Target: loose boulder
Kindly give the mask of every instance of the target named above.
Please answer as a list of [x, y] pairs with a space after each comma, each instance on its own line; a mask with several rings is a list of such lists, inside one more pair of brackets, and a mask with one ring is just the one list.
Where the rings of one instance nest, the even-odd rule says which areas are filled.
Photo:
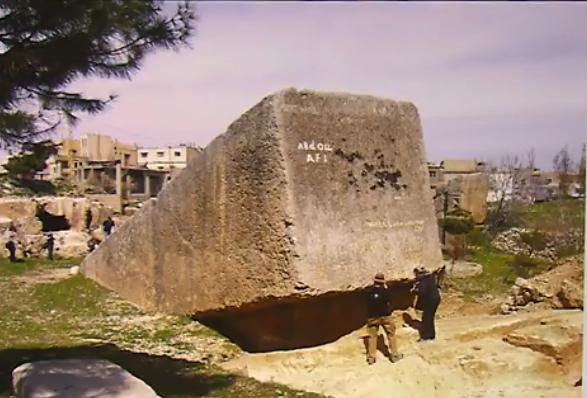
[[398, 285], [413, 278], [413, 268], [423, 265], [434, 272], [443, 266], [425, 156], [421, 126], [417, 108], [411, 103], [366, 96], [289, 89], [268, 96], [230, 125], [227, 132], [217, 137], [204, 152], [161, 191], [156, 201], [150, 201], [82, 263], [82, 273], [141, 307], [172, 314], [189, 314], [226, 335], [246, 350], [257, 351], [305, 347], [332, 341], [364, 324], [366, 316], [362, 289], [371, 284], [374, 274], [383, 271], [400, 296], [407, 291]]
[[25, 363], [14, 370], [12, 374], [13, 387], [16, 398], [43, 398], [48, 397], [71, 398], [159, 398], [155, 391], [145, 383], [117, 365], [105, 360], [81, 359], [68, 359], [64, 360], [53, 360]]

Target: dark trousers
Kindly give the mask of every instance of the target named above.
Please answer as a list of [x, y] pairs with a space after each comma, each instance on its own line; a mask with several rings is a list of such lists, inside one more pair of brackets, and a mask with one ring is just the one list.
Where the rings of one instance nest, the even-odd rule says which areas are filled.
[[8, 242], [5, 246], [6, 248], [9, 252], [9, 261], [12, 263], [16, 262], [16, 245], [12, 242]]
[[430, 340], [435, 339], [436, 335], [435, 330], [435, 318], [436, 312], [440, 303], [440, 299], [436, 300], [432, 300], [422, 303], [421, 307], [422, 309], [422, 325], [420, 333], [420, 337], [424, 340]]

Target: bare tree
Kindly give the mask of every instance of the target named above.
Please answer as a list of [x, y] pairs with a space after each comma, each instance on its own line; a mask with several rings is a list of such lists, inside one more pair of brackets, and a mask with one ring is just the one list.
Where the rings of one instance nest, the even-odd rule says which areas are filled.
[[519, 218], [525, 206], [523, 186], [521, 182], [522, 180], [523, 169], [522, 164], [518, 156], [509, 154], [503, 156], [497, 165], [492, 165], [487, 162], [486, 172], [489, 182], [488, 213], [486, 219], [486, 226], [488, 230], [498, 230], [505, 227], [514, 226], [519, 220]]
[[522, 174], [528, 174], [520, 177], [522, 177], [520, 181], [521, 189], [523, 189], [526, 196], [533, 201], [537, 197], [538, 193], [538, 186], [536, 177], [534, 176], [534, 172], [536, 169], [536, 160], [535, 151], [532, 147], [526, 154], [526, 166], [527, 172]]
[[559, 183], [559, 189], [562, 195], [566, 197], [569, 193], [569, 188], [572, 182], [573, 163], [570, 156], [567, 145], [564, 146], [555, 156], [553, 160], [553, 170], [558, 173]]
[[535, 156], [535, 152], [534, 148], [531, 148], [527, 153], [527, 168], [533, 171], [535, 170], [536, 166]]
[[587, 144], [583, 143], [582, 148], [582, 152], [580, 161], [578, 167], [578, 174], [580, 194], [585, 196], [586, 182], [586, 145]]

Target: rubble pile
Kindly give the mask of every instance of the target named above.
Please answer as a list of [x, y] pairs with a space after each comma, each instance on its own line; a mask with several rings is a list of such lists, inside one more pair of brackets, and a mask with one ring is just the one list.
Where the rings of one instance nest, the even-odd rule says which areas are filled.
[[[542, 259], [549, 261], [554, 261], [558, 259], [558, 253], [560, 248], [567, 247], [572, 247], [577, 248], [582, 247], [583, 238], [583, 231], [579, 230], [570, 230], [563, 235], [545, 235], [546, 245], [545, 249], [540, 251], [536, 251], [531, 254], [532, 257]], [[512, 228], [496, 236], [492, 243], [493, 246], [500, 251], [515, 255], [531, 253], [530, 247], [521, 240], [521, 234], [531, 232], [531, 230], [520, 228]]]
[[552, 270], [546, 273], [527, 280], [522, 278], [518, 278], [511, 290], [509, 296], [501, 308], [503, 313], [508, 313], [520, 310], [526, 310], [550, 308], [559, 309], [583, 309], [584, 302], [583, 289], [583, 279], [584, 269], [583, 258], [580, 256], [573, 256], [560, 261], [556, 264]]

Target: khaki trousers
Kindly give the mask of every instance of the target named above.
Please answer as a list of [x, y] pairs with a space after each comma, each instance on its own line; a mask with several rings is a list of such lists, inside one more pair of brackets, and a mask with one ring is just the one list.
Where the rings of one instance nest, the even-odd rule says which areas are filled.
[[381, 317], [373, 318], [368, 319], [367, 326], [368, 337], [367, 354], [367, 358], [376, 358], [377, 343], [379, 327], [382, 327], [387, 336], [388, 340], [390, 354], [393, 356], [399, 354], [396, 332], [396, 328], [391, 316], [385, 316]]

